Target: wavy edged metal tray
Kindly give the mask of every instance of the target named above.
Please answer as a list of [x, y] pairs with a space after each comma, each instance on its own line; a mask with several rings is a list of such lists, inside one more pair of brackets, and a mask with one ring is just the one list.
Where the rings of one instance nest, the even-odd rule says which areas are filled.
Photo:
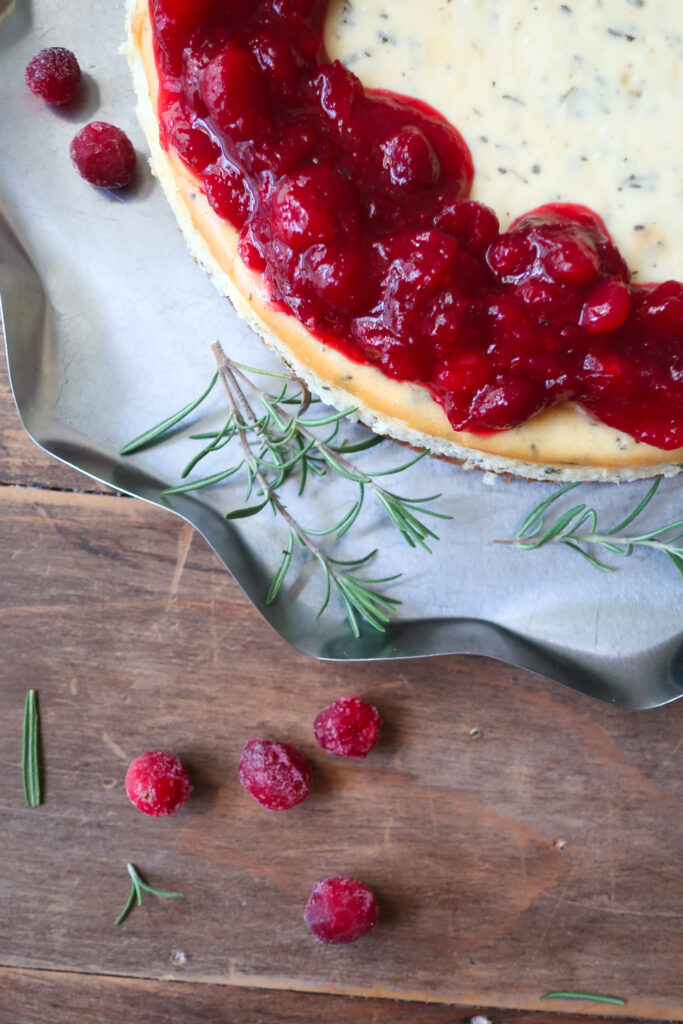
[[[294, 583], [271, 608], [263, 600], [284, 539], [271, 520], [259, 518], [230, 524], [223, 519], [220, 493], [165, 498], [161, 491], [176, 479], [188, 438], [184, 435], [130, 460], [118, 457], [120, 445], [200, 391], [211, 371], [207, 344], [219, 335], [231, 353], [250, 363], [264, 360], [258, 343], [191, 261], [160, 192], [143, 166], [127, 193], [116, 197], [87, 187], [67, 162], [68, 141], [79, 125], [94, 116], [119, 122], [143, 150], [133, 114], [134, 100], [124, 61], [116, 55], [122, 32], [123, 2], [96, 6], [98, 49], [75, 0], [40, 5], [16, 4], [0, 22], [0, 124], [4, 140], [0, 153], [0, 303], [12, 389], [26, 431], [45, 451], [103, 483], [172, 511], [194, 525], [272, 627], [302, 652], [324, 660], [391, 659], [461, 653], [487, 655], [531, 671], [606, 702], [632, 708], [655, 707], [683, 696], [683, 592], [667, 560], [632, 558], [613, 576], [605, 578], [562, 549], [526, 555], [490, 544], [493, 537], [508, 537], [528, 510], [549, 491], [546, 485], [496, 482], [430, 460], [411, 471], [410, 493], [444, 491], [443, 509], [454, 514], [432, 558], [399, 547], [385, 525], [368, 514], [360, 524], [361, 544], [385, 551], [379, 575], [399, 569], [405, 573], [397, 594], [405, 602], [384, 634], [366, 628], [354, 639], [339, 608], [314, 622], [321, 589], [307, 567], [300, 565]], [[45, 41], [64, 42], [63, 25], [87, 72], [82, 100], [75, 109], [57, 114], [36, 104], [23, 85], [23, 65]], [[585, 492], [609, 518], [635, 503], [644, 485], [592, 486]], [[330, 512], [345, 498], [336, 481], [319, 488], [310, 501], [310, 512]], [[658, 497], [659, 515], [675, 514], [682, 488], [676, 479], [664, 482]]]

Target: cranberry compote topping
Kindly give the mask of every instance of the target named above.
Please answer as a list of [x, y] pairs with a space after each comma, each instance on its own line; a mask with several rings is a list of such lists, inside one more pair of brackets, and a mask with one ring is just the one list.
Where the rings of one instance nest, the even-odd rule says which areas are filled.
[[241, 231], [239, 251], [246, 264], [264, 275], [274, 305], [293, 314], [315, 334], [356, 361], [376, 364], [387, 376], [424, 385], [443, 406], [455, 430], [508, 429], [558, 401], [573, 400], [610, 425], [661, 448], [683, 447], [683, 284], [636, 285], [598, 215], [583, 207], [556, 203], [528, 213], [501, 234], [494, 212], [468, 198], [473, 178], [471, 155], [458, 132], [425, 104], [385, 93], [369, 92], [348, 68], [327, 59], [322, 42], [326, 3], [311, 0], [150, 0], [160, 81], [159, 110], [162, 144], [173, 149], [199, 180], [213, 209]]
[[42, 50], [31, 59], [25, 68], [25, 80], [30, 90], [50, 105], [61, 105], [71, 100], [77, 91], [81, 77], [80, 68], [74, 53], [64, 47], [50, 47]]
[[309, 930], [317, 941], [323, 944], [340, 945], [356, 941], [374, 928], [378, 918], [378, 908], [376, 898], [369, 888], [356, 879], [342, 876], [338, 876], [325, 879], [315, 884], [305, 909], [304, 920]]

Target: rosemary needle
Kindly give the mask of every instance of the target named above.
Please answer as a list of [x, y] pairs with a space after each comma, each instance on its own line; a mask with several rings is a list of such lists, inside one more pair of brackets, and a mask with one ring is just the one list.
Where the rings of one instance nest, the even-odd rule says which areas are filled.
[[550, 991], [539, 997], [539, 1001], [551, 999], [567, 999], [581, 1001], [588, 1001], [608, 1004], [620, 1006], [625, 1006], [627, 1001], [622, 998], [615, 996], [586, 992], [567, 990]]
[[23, 787], [26, 804], [30, 807], [38, 807], [41, 803], [41, 789], [38, 744], [39, 732], [39, 717], [37, 703], [37, 692], [31, 688], [26, 695], [23, 725], [22, 764]]
[[115, 926], [121, 925], [132, 909], [136, 902], [139, 907], [142, 903], [142, 892], [143, 890], [153, 895], [169, 899], [182, 898], [182, 893], [171, 892], [155, 889], [148, 885], [140, 876], [134, 865], [129, 862], [126, 866], [132, 883], [130, 893], [126, 904], [123, 910], [115, 922]]

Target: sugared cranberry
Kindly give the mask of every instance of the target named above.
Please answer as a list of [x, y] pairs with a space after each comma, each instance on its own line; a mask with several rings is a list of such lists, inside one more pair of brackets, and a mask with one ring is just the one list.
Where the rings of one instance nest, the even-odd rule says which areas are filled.
[[239, 762], [239, 778], [242, 785], [256, 801], [270, 810], [281, 811], [290, 809], [303, 801], [309, 795], [311, 786], [311, 769], [304, 756], [295, 746], [266, 739], [253, 739], [247, 742]]
[[631, 308], [631, 294], [627, 286], [621, 280], [609, 280], [600, 282], [591, 292], [581, 311], [579, 325], [591, 334], [602, 334], [617, 330], [625, 323]]
[[204, 179], [205, 190], [207, 199], [212, 208], [223, 218], [229, 221], [239, 229], [243, 226], [253, 207], [254, 199], [244, 177], [237, 168], [232, 165], [222, 162], [207, 170]]
[[147, 752], [135, 758], [129, 766], [125, 778], [125, 787], [127, 795], [136, 808], [151, 816], [166, 816], [178, 810], [186, 801], [193, 789], [188, 768], [178, 756], [165, 751], [156, 750]]
[[74, 54], [68, 49], [61, 47], [50, 47], [42, 50], [31, 59], [25, 69], [26, 84], [33, 93], [52, 105], [61, 105], [71, 100], [77, 91], [81, 76], [80, 67]]
[[356, 879], [342, 876], [338, 876], [325, 879], [315, 884], [305, 909], [304, 920], [313, 937], [321, 944], [340, 945], [356, 941], [369, 932], [375, 927], [378, 917], [378, 908], [376, 898], [369, 888]]
[[381, 144], [383, 166], [393, 184], [409, 190], [432, 186], [438, 181], [440, 173], [440, 164], [432, 146], [424, 134], [419, 128], [409, 125], [394, 133]]
[[121, 129], [105, 122], [94, 121], [87, 125], [77, 133], [70, 145], [70, 156], [81, 176], [90, 183], [99, 187], [115, 189], [123, 187], [129, 183], [134, 173], [136, 162], [135, 151], [128, 137]]
[[351, 758], [365, 758], [377, 743], [382, 720], [376, 708], [362, 701], [359, 696], [340, 697], [319, 713], [314, 722], [314, 732], [319, 746], [328, 752]]
[[230, 44], [218, 55], [211, 60], [204, 72], [202, 80], [202, 96], [207, 108], [220, 130], [235, 140], [248, 139], [263, 131], [267, 124], [267, 108], [266, 91], [261, 72], [253, 56], [245, 50], [234, 44]]
[[314, 244], [338, 239], [355, 237], [359, 224], [358, 198], [354, 185], [331, 168], [315, 166], [305, 171], [301, 171], [285, 180], [274, 197], [271, 212], [274, 233], [297, 253]]

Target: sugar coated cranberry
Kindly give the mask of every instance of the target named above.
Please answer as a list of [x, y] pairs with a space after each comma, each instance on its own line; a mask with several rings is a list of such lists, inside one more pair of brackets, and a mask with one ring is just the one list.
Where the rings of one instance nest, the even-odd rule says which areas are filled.
[[319, 713], [314, 722], [314, 731], [319, 746], [331, 753], [350, 758], [365, 758], [377, 742], [382, 721], [376, 707], [362, 701], [359, 696], [340, 697]]
[[31, 91], [51, 105], [61, 105], [71, 100], [77, 91], [81, 76], [80, 68], [74, 54], [68, 49], [61, 47], [50, 47], [42, 50], [31, 59], [25, 68], [25, 81]]
[[337, 876], [325, 879], [315, 884], [305, 909], [304, 920], [309, 930], [317, 941], [324, 944], [339, 945], [356, 941], [374, 928], [378, 918], [378, 910], [376, 898], [370, 889], [358, 880], [342, 876]]
[[91, 184], [105, 188], [121, 188], [129, 183], [135, 170], [136, 158], [134, 149], [126, 134], [119, 128], [105, 122], [95, 121], [87, 125], [77, 133], [70, 145], [71, 158], [82, 177]]
[[433, 185], [438, 181], [440, 173], [440, 164], [432, 146], [422, 131], [417, 126], [407, 126], [400, 129], [381, 144], [383, 166], [393, 184], [411, 190]]
[[178, 810], [186, 801], [193, 789], [188, 768], [181, 758], [169, 752], [158, 750], [144, 753], [135, 758], [129, 766], [125, 778], [125, 787], [128, 797], [135, 807], [149, 815], [156, 816], [166, 816]]
[[303, 755], [295, 746], [285, 743], [280, 743], [267, 739], [253, 739], [247, 742], [239, 762], [239, 778], [241, 783], [254, 799], [266, 808], [277, 811], [288, 810], [300, 803], [309, 795], [311, 786], [311, 768]]

